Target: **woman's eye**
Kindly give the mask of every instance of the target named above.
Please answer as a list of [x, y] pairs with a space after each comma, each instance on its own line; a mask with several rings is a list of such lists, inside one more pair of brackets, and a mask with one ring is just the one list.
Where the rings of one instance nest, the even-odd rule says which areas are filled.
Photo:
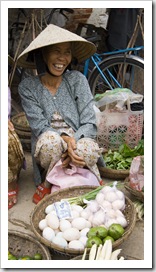
[[71, 51], [66, 51], [67, 56], [68, 55], [71, 54]]

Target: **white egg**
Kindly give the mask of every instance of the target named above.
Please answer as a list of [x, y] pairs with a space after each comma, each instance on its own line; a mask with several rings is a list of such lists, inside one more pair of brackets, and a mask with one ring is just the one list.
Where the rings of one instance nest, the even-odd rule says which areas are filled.
[[118, 210], [115, 210], [116, 217], [122, 216], [123, 217], [124, 217], [124, 213], [123, 215], [122, 211]]
[[87, 236], [81, 236], [79, 239], [79, 240], [84, 246], [85, 248], [88, 238]]
[[67, 242], [63, 237], [55, 236], [52, 241], [53, 243], [63, 248], [66, 248], [68, 244]]
[[48, 214], [52, 211], [54, 210], [54, 204], [52, 204], [48, 205], [45, 209], [45, 213]]
[[98, 211], [100, 207], [99, 206], [98, 202], [95, 200], [91, 200], [87, 205], [87, 206], [90, 210], [93, 214], [94, 213]]
[[46, 226], [47, 228], [47, 223], [46, 219], [42, 219], [39, 223], [39, 229], [43, 231]]
[[68, 241], [77, 240], [80, 238], [80, 233], [78, 229], [74, 228], [68, 228], [70, 229], [66, 229], [63, 233], [62, 237], [66, 240]]
[[120, 216], [116, 218], [117, 222], [118, 223], [124, 228], [128, 225], [127, 220], [122, 216]]
[[49, 218], [49, 215], [53, 215], [53, 214], [57, 215], [55, 210], [53, 210], [49, 212], [45, 217], [45, 220], [48, 216]]
[[110, 191], [108, 192], [107, 192], [105, 196], [105, 200], [109, 201], [111, 204], [114, 200], [115, 202], [118, 198], [118, 197], [114, 191]]
[[54, 229], [55, 234], [56, 236], [59, 231], [60, 233], [60, 231], [59, 227], [58, 229]]
[[80, 235], [82, 236], [86, 236], [90, 229], [91, 228], [86, 227], [88, 228], [85, 228], [80, 231]]
[[100, 210], [99, 212], [95, 213], [92, 219], [92, 223], [91, 221], [93, 227], [100, 226], [98, 225], [104, 224], [105, 220], [105, 216], [104, 212]]
[[80, 214], [77, 210], [73, 210], [71, 211], [72, 219], [75, 218], [79, 217], [80, 215]]
[[123, 192], [119, 190], [116, 190], [116, 194], [118, 197], [118, 199], [123, 200], [125, 199], [125, 196]]
[[106, 209], [111, 209], [112, 207], [112, 205], [109, 201], [105, 200], [100, 204], [100, 206], [101, 208]]
[[62, 232], [71, 227], [71, 223], [67, 220], [66, 219], [62, 219], [61, 221], [60, 219], [60, 226], [59, 227]]
[[45, 227], [42, 233], [42, 236], [46, 239], [51, 242], [55, 236], [55, 234], [54, 230], [49, 227]]
[[113, 209], [106, 209], [106, 216], [110, 218], [115, 218], [116, 216], [116, 211]]
[[123, 200], [118, 199], [112, 202], [112, 208], [115, 210], [119, 210], [123, 211], [125, 207], [125, 201]]
[[56, 235], [57, 237], [59, 237], [57, 236], [62, 237], [63, 233], [64, 232], [59, 231]]
[[88, 219], [91, 214], [91, 211], [89, 209], [85, 209], [81, 211], [83, 212], [79, 213], [81, 214], [79, 215], [85, 219]]
[[72, 205], [71, 206], [72, 210], [75, 210], [79, 212], [79, 213], [83, 210], [82, 206], [74, 204]]
[[68, 247], [71, 249], [80, 250], [84, 250], [84, 246], [82, 242], [78, 240], [71, 240], [73, 241], [69, 242]]
[[86, 226], [86, 219], [83, 218], [83, 217], [79, 217], [74, 219], [73, 220], [71, 223], [71, 224], [73, 228], [78, 228], [76, 229], [81, 230], [85, 228]]
[[102, 203], [105, 197], [103, 193], [99, 192], [96, 196], [95, 200], [100, 204]]
[[107, 192], [112, 191], [112, 187], [108, 186], [105, 186], [99, 191], [105, 195]]
[[46, 217], [47, 223], [47, 225], [53, 229], [54, 229], [54, 230], [59, 228], [59, 220], [57, 216], [57, 215], [49, 213]]
[[117, 220], [115, 219], [108, 219], [105, 223], [106, 228], [108, 229], [113, 223], [117, 223]]
[[86, 228], [91, 228], [92, 225], [90, 221], [88, 220], [86, 220]]
[[[89, 222], [91, 223], [92, 222], [93, 214], [92, 212], [88, 219]], [[88, 226], [87, 225], [87, 227], [88, 227]]]

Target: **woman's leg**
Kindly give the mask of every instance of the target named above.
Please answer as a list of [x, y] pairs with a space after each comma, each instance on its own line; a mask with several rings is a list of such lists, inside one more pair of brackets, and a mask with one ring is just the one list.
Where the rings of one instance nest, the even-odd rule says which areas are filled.
[[[34, 156], [36, 159], [37, 163], [39, 163], [44, 170], [45, 168], [46, 173], [48, 174], [56, 163], [60, 160], [62, 154], [66, 151], [67, 147], [66, 143], [64, 141], [60, 136], [59, 134], [51, 131], [47, 131], [42, 134], [37, 142]], [[42, 199], [45, 196], [44, 192], [47, 193], [45, 194], [50, 193], [51, 184], [47, 181], [46, 180], [40, 185], [39, 185], [34, 196], [35, 198], [37, 193]], [[43, 189], [46, 188], [45, 190]]]

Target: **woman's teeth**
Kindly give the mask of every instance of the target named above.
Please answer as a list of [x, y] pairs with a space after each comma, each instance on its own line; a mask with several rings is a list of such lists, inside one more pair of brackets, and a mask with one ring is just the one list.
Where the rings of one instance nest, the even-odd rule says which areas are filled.
[[63, 69], [64, 66], [60, 64], [55, 64], [55, 66], [54, 64], [55, 68], [59, 69]]

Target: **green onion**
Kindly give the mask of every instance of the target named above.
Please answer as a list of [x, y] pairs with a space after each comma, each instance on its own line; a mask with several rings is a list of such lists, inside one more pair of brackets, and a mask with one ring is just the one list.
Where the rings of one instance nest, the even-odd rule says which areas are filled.
[[[85, 194], [75, 197], [67, 198], [68, 199], [63, 199], [61, 200], [67, 201], [72, 205], [74, 204], [82, 206], [84, 205], [84, 200], [86, 200], [90, 201], [95, 199], [97, 194], [98, 194], [98, 193], [103, 187], [108, 186], [112, 187], [114, 183], [114, 181], [101, 186], [99, 186], [95, 189]], [[119, 181], [118, 180], [117, 185], [118, 190], [119, 188], [123, 188], [123, 183]]]
[[144, 203], [140, 202], [142, 201], [137, 200], [135, 201], [133, 201], [136, 211], [138, 219], [142, 221], [144, 216]]

